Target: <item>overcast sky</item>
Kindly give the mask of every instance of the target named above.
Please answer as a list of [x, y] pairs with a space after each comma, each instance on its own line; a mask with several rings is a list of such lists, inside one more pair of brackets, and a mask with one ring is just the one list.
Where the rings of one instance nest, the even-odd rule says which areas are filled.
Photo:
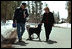
[[[54, 10], [55, 13], [59, 12], [60, 18], [60, 19], [63, 18], [67, 18], [68, 14], [67, 9], [65, 9], [66, 7], [66, 1], [42, 1], [43, 5], [42, 4], [42, 9], [46, 8], [45, 7], [45, 3], [47, 3], [49, 8], [50, 8], [50, 11], [53, 12]], [[41, 13], [44, 13], [44, 9], [43, 12]], [[25, 1], [24, 0], [24, 2], [25, 2]], [[26, 3], [27, 3], [27, 2], [26, 1]]]
[[[46, 2], [48, 4], [48, 8], [49, 7], [51, 12], [54, 11], [55, 13], [59, 12], [60, 16], [60, 18], [67, 18], [68, 14], [67, 9], [65, 9], [66, 7], [66, 1], [41, 1], [45, 4]], [[44, 9], [44, 4], [43, 6]]]

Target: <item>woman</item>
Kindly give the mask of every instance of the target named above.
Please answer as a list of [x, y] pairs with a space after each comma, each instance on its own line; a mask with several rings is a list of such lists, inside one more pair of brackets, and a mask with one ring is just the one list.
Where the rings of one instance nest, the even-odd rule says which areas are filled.
[[54, 17], [52, 11], [51, 13], [48, 7], [47, 7], [45, 8], [44, 9], [45, 13], [43, 15], [42, 23], [44, 23], [45, 30], [46, 34], [46, 42], [50, 41], [49, 40], [49, 36], [51, 32], [53, 24], [54, 24]]

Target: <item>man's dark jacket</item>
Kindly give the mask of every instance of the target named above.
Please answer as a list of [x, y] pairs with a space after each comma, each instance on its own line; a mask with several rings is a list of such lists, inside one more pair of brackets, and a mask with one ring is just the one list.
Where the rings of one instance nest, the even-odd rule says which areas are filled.
[[[15, 11], [13, 21], [14, 24], [17, 20], [17, 23], [25, 23], [26, 21], [26, 17], [27, 19], [28, 15], [27, 9], [24, 9], [24, 10], [21, 8], [17, 8]], [[24, 11], [26, 15], [25, 19], [24, 17]]]

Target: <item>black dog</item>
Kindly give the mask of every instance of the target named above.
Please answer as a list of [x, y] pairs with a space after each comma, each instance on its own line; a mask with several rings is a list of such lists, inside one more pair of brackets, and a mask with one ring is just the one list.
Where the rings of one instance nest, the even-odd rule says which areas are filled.
[[26, 40], [32, 40], [31, 34], [32, 35], [33, 33], [37, 34], [38, 37], [36, 37], [40, 39], [38, 40], [41, 41], [40, 36], [41, 28], [42, 24], [39, 24], [37, 28], [29, 28], [28, 30], [29, 38]]

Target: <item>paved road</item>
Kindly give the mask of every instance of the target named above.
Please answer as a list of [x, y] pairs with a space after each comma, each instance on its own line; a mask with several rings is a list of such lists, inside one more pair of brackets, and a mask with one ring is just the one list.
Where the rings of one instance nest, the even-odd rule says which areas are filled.
[[[54, 27], [53, 26], [52, 31], [50, 35], [50, 39], [54, 41], [56, 41], [58, 42], [53, 44], [49, 44], [45, 42], [44, 42], [46, 38], [45, 35], [44, 27], [42, 25], [42, 30], [40, 36], [40, 37], [42, 41], [42, 42], [37, 41], [39, 39], [34, 39], [35, 41], [26, 41], [27, 37], [28, 39], [28, 33], [26, 29], [25, 32], [23, 35], [23, 41], [24, 41], [29, 44], [23, 45], [17, 45], [13, 44], [12, 46], [15, 48], [71, 48], [71, 29], [69, 28], [62, 28]], [[34, 33], [35, 36], [33, 37], [36, 37], [36, 35]]]

